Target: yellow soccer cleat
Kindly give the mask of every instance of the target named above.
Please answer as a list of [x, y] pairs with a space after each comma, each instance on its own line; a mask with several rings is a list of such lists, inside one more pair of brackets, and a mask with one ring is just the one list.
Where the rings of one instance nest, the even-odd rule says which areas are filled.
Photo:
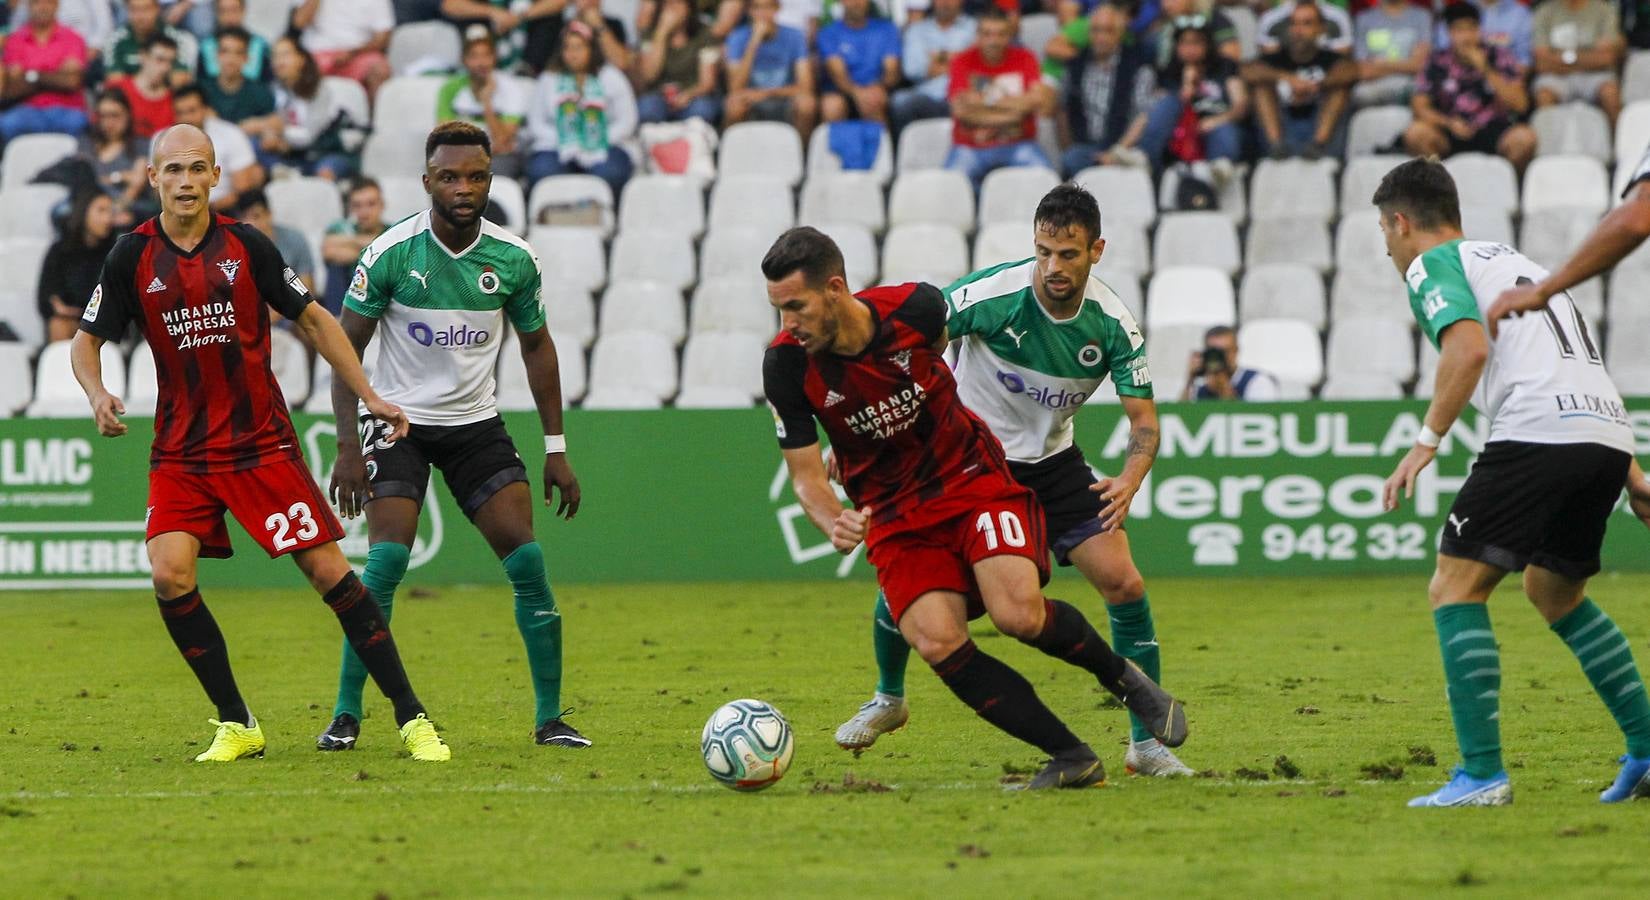
[[400, 733], [407, 751], [415, 761], [448, 761], [451, 757], [450, 747], [443, 741], [432, 722], [422, 713], [410, 720], [400, 728]]
[[214, 719], [209, 721], [218, 728], [209, 748], [195, 757], [195, 762], [231, 762], [244, 757], [260, 758], [264, 756], [266, 741], [260, 726], [255, 719], [250, 726], [232, 722], [222, 722]]

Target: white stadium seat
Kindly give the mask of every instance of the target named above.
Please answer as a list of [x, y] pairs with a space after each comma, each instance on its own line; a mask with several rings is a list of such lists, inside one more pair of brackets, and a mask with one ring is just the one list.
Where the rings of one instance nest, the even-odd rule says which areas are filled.
[[1395, 105], [1382, 105], [1357, 110], [1350, 120], [1346, 152], [1348, 159], [1374, 154], [1392, 145], [1411, 124], [1413, 114], [1407, 106]]
[[1003, 167], [989, 172], [982, 183], [979, 200], [978, 218], [980, 222], [1018, 222], [1029, 226], [1033, 221], [1036, 209], [1043, 196], [1060, 183], [1059, 175], [1051, 169], [1039, 167]]
[[1388, 154], [1351, 157], [1342, 171], [1340, 185], [1340, 210], [1343, 215], [1361, 211], [1371, 208], [1373, 195], [1381, 180], [1390, 170], [1409, 158], [1405, 156]]
[[620, 232], [614, 240], [610, 261], [610, 284], [631, 280], [657, 281], [680, 291], [688, 289], [696, 280], [696, 264], [691, 239], [676, 232], [656, 229], [627, 229]]
[[820, 175], [847, 172], [855, 174], [868, 174], [874, 177], [879, 186], [885, 186], [892, 177], [894, 169], [894, 146], [886, 129], [882, 130], [878, 150], [869, 170], [843, 170], [841, 159], [829, 148], [830, 126], [815, 128], [809, 142], [806, 162], [807, 172], [810, 178]]
[[429, 197], [424, 188], [420, 176], [396, 175], [388, 175], [378, 178], [384, 203], [384, 220], [392, 223], [416, 214], [429, 207]]
[[1396, 280], [1400, 277], [1389, 258], [1381, 230], [1378, 210], [1371, 206], [1363, 210], [1346, 214], [1336, 226], [1335, 245], [1335, 266], [1338, 274], [1355, 272], [1368, 281], [1384, 279]]
[[[1027, 258], [1033, 254], [1032, 227], [1024, 222], [988, 222], [982, 225], [973, 240], [972, 269], [977, 270], [1012, 260]], [[1108, 241], [1106, 256], [1111, 254], [1111, 245]]]
[[1391, 400], [1402, 399], [1404, 395], [1401, 384], [1393, 378], [1377, 374], [1332, 374], [1325, 381], [1319, 397], [1324, 400]]
[[[1213, 212], [1229, 219], [1234, 226], [1243, 224], [1248, 218], [1247, 192], [1245, 188], [1245, 176], [1248, 164], [1238, 164], [1233, 169], [1231, 176], [1222, 181], [1217, 179], [1215, 185], [1217, 204]], [[1160, 178], [1158, 190], [1158, 204], [1163, 216], [1174, 210], [1182, 173], [1178, 168], [1171, 168]]]
[[[303, 405], [303, 412], [330, 416], [332, 412], [332, 403], [331, 394], [333, 379], [333, 369], [323, 358], [316, 358], [310, 380], [311, 388], [308, 398]], [[369, 378], [376, 368], [382, 346], [382, 341], [374, 340], [368, 344], [362, 359], [362, 366]]]
[[1403, 323], [1389, 318], [1370, 318], [1350, 317], [1334, 321], [1330, 328], [1327, 355], [1327, 370], [1332, 375], [1376, 375], [1388, 377], [1401, 382], [1411, 380], [1415, 375], [1416, 357], [1414, 330]]
[[553, 280], [571, 288], [593, 292], [601, 289], [607, 282], [605, 252], [600, 234], [591, 228], [536, 226], [529, 231], [528, 242], [537, 256], [546, 281]]
[[1509, 214], [1517, 214], [1519, 202], [1517, 175], [1510, 162], [1502, 157], [1479, 153], [1454, 154], [1443, 162], [1455, 182], [1461, 205], [1469, 205], [1500, 209]]
[[1149, 173], [1142, 169], [1120, 166], [1095, 166], [1080, 170], [1072, 180], [1092, 194], [1098, 202], [1102, 219], [1102, 235], [1106, 234], [1114, 222], [1126, 221], [1149, 226], [1157, 220], [1158, 208]]
[[722, 277], [761, 278], [760, 262], [779, 233], [779, 229], [732, 225], [712, 229], [706, 236], [700, 251], [699, 279], [708, 279]]
[[338, 184], [318, 177], [297, 177], [270, 182], [265, 189], [272, 217], [277, 223], [294, 228], [306, 234], [322, 234], [328, 226], [344, 218], [344, 207]]
[[1045, 45], [1060, 31], [1060, 23], [1055, 15], [1047, 13], [1026, 14], [1019, 19], [1018, 41], [1041, 59]]
[[[1555, 208], [1534, 210], [1524, 215], [1518, 247], [1526, 256], [1550, 270], [1556, 269], [1563, 264], [1597, 223], [1599, 216], [1593, 211], [1582, 209]], [[1599, 279], [1595, 278], [1571, 290], [1571, 296], [1595, 324], [1602, 318], [1602, 286]]]
[[558, 279], [545, 279], [544, 302], [548, 327], [561, 352], [581, 352], [593, 342], [596, 332], [594, 303], [588, 289], [566, 285]]
[[1152, 377], [1154, 395], [1161, 402], [1177, 400], [1186, 384], [1189, 357], [1192, 353], [1201, 351], [1204, 345], [1206, 327], [1198, 325], [1173, 325], [1148, 329], [1146, 345], [1149, 366]]
[[[499, 367], [496, 374], [498, 402], [501, 410], [508, 412], [535, 411], [537, 407], [527, 378], [526, 365], [522, 358], [518, 336], [510, 329], [503, 340], [499, 357]], [[580, 347], [566, 347], [558, 345], [557, 363], [564, 406], [574, 403], [584, 397], [586, 378], [584, 353]]]
[[36, 238], [52, 235], [54, 231], [50, 218], [52, 207], [68, 199], [68, 188], [59, 185], [39, 184], [26, 184], [17, 187], [0, 188], [0, 238]]
[[390, 34], [387, 57], [394, 74], [401, 75], [453, 71], [460, 68], [461, 48], [461, 35], [454, 25], [440, 20], [399, 24]]
[[40, 133], [20, 135], [5, 145], [3, 157], [0, 157], [0, 188], [9, 188], [28, 184], [38, 173], [64, 158], [75, 154], [77, 145], [76, 138], [65, 134]]
[[887, 224], [882, 188], [874, 174], [865, 172], [814, 172], [809, 176], [802, 189], [799, 219], [800, 224], [815, 226], [836, 222], [860, 224], [875, 233], [884, 231]]
[[1463, 232], [1467, 239], [1496, 242], [1510, 245], [1514, 245], [1516, 241], [1510, 217], [1502, 209], [1477, 206], [1462, 206], [1461, 211]]
[[1244, 366], [1271, 374], [1287, 394], [1291, 389], [1310, 388], [1323, 379], [1323, 361], [1320, 340], [1316, 329], [1302, 321], [1285, 319], [1257, 319], [1246, 322], [1239, 331], [1238, 340]]
[[1251, 221], [1274, 219], [1309, 219], [1325, 224], [1336, 216], [1334, 172], [1330, 161], [1287, 160], [1281, 161], [1267, 159], [1256, 165], [1250, 180], [1249, 208]]
[[817, 227], [837, 244], [843, 255], [850, 290], [856, 291], [876, 284], [879, 279], [880, 269], [878, 252], [875, 237], [867, 227], [851, 223], [831, 223]]
[[619, 205], [619, 223], [622, 228], [663, 228], [681, 232], [695, 239], [703, 234], [706, 226], [705, 194], [698, 178], [676, 175], [644, 174], [635, 177], [626, 183]]
[[[351, 122], [363, 128], [376, 127], [377, 123], [372, 117], [371, 102], [362, 84], [349, 78], [324, 75], [322, 82], [326, 89], [331, 92]], [[420, 143], [434, 125], [435, 97], [440, 84], [438, 79], [427, 79], [436, 82], [438, 86], [430, 91], [426, 115], [415, 112], [409, 117], [416, 120], [424, 119], [428, 121], [418, 132]], [[379, 91], [380, 109], [386, 109], [384, 105], [386, 96], [383, 88], [388, 86], [387, 82]], [[392, 94], [389, 103], [404, 102], [405, 98], [395, 98]], [[397, 123], [405, 126], [405, 122], [399, 119]]]
[[1298, 320], [1318, 329], [1323, 328], [1326, 318], [1324, 282], [1321, 273], [1308, 266], [1291, 263], [1252, 265], [1244, 273], [1239, 290], [1238, 310], [1241, 320], [1276, 318]]
[[32, 384], [27, 376], [30, 366], [30, 348], [21, 342], [0, 342], [0, 372], [7, 373], [6, 377], [0, 377], [0, 418], [12, 417], [28, 406], [32, 398]]
[[974, 230], [975, 204], [972, 186], [962, 171], [934, 169], [903, 172], [894, 180], [889, 199], [888, 222], [890, 226], [917, 224], [941, 224], [966, 233]]
[[411, 143], [416, 141], [421, 155], [425, 138], [436, 123], [437, 98], [445, 78], [428, 76], [401, 76], [390, 78], [379, 87], [376, 97], [375, 114], [371, 122], [375, 134], [394, 134]]
[[1220, 10], [1226, 16], [1232, 27], [1240, 46], [1241, 60], [1246, 62], [1254, 59], [1258, 53], [1258, 18], [1255, 12], [1247, 7], [1233, 6]]
[[613, 285], [604, 292], [600, 306], [600, 333], [603, 337], [633, 332], [656, 334], [668, 340], [673, 347], [681, 343], [686, 333], [686, 316], [681, 292], [673, 287], [652, 282], [628, 281]]
[[1586, 155], [1606, 164], [1611, 161], [1613, 153], [1610, 122], [1601, 109], [1589, 103], [1570, 102], [1535, 110], [1530, 122], [1538, 137], [1537, 153], [1541, 156], [1556, 155]]
[[942, 288], [968, 272], [968, 250], [962, 233], [952, 226], [931, 224], [909, 224], [893, 227], [884, 242], [882, 260], [882, 282], [893, 284], [915, 281], [924, 281]]
[[[22, 343], [31, 349], [45, 342], [45, 324], [39, 312], [38, 297], [38, 282], [50, 244], [49, 238], [40, 236], [21, 237], [0, 238], [0, 259], [4, 264], [5, 277], [0, 279], [0, 320], [10, 325]], [[69, 298], [78, 303], [85, 303], [89, 298]]]
[[361, 165], [362, 171], [378, 179], [392, 176], [407, 177], [419, 177], [424, 173], [425, 163], [423, 145], [410, 140], [403, 133], [376, 131], [367, 138], [362, 150]]
[[1630, 50], [1624, 67], [1621, 80], [1623, 101], [1629, 103], [1650, 99], [1650, 50]]
[[800, 182], [803, 170], [803, 148], [797, 130], [788, 124], [775, 122], [744, 122], [728, 127], [722, 134], [718, 163], [719, 177], [762, 175], [778, 177], [792, 188]]
[[1383, 275], [1362, 273], [1354, 269], [1342, 269], [1337, 271], [1332, 281], [1330, 295], [1331, 321], [1360, 317], [1391, 319], [1412, 327], [1414, 322], [1406, 284], [1394, 269]]
[[1329, 230], [1322, 220], [1315, 218], [1283, 219], [1266, 219], [1256, 218], [1249, 225], [1245, 260], [1250, 267], [1274, 263], [1297, 263], [1310, 266], [1321, 272], [1326, 272], [1333, 266]]
[[1144, 316], [1144, 297], [1141, 286], [1141, 278], [1138, 273], [1124, 269], [1110, 270], [1103, 273], [1097, 267], [1091, 270], [1091, 278], [1097, 278], [1117, 296], [1137, 322], [1142, 321]]
[[677, 360], [674, 348], [668, 340], [656, 334], [640, 332], [600, 336], [593, 351], [588, 392], [583, 405], [589, 409], [639, 409], [656, 408], [677, 392]]
[[517, 235], [525, 235], [528, 229], [526, 211], [526, 200], [520, 182], [511, 178], [494, 178], [489, 193], [490, 204], [504, 215], [503, 228]]
[[1532, 161], [1525, 172], [1521, 209], [1526, 215], [1537, 210], [1568, 207], [1589, 210], [1601, 214], [1610, 207], [1608, 176], [1602, 163], [1590, 156], [1541, 156]]
[[896, 161], [896, 173], [902, 175], [909, 172], [943, 168], [951, 150], [953, 123], [949, 117], [918, 120], [910, 123], [903, 129], [897, 146]]
[[158, 401], [158, 374], [152, 351], [147, 342], [142, 342], [135, 347], [128, 362], [127, 371], [127, 387], [122, 399], [128, 415], [138, 416], [154, 416]]
[[682, 373], [682, 390], [676, 401], [678, 408], [738, 408], [751, 406], [763, 393], [762, 366], [767, 339], [750, 333], [726, 333], [707, 332], [694, 334], [684, 350]]
[[1230, 276], [1239, 271], [1242, 264], [1236, 227], [1231, 219], [1219, 212], [1175, 212], [1164, 214], [1160, 217], [1154, 245], [1153, 268], [1159, 270], [1169, 266], [1190, 265], [1213, 267]]
[[745, 333], [757, 335], [766, 340], [778, 332], [778, 316], [769, 302], [765, 281], [760, 278], [723, 276], [701, 280], [694, 291], [691, 307], [691, 333]]
[[[308, 398], [310, 391], [311, 374], [309, 351], [298, 338], [286, 329], [271, 328], [271, 367], [289, 408], [300, 408]], [[147, 350], [147, 344], [140, 344], [132, 359], [134, 374], [139, 351]], [[154, 365], [151, 357], [150, 366]]]
[[1636, 310], [1630, 315], [1618, 312], [1612, 318], [1604, 340], [1604, 361], [1614, 375], [1617, 370], [1646, 365], [1644, 347], [1650, 344], [1650, 309]]
[[[25, 414], [28, 418], [92, 418], [92, 410], [72, 371], [69, 341], [57, 341], [47, 345], [41, 353], [36, 370], [34, 397]], [[113, 342], [104, 342], [100, 352], [103, 385], [111, 394], [123, 398], [127, 389], [126, 366], [118, 345]]]
[[1622, 111], [1615, 124], [1614, 149], [1616, 164], [1611, 193], [1613, 199], [1619, 200], [1628, 180], [1637, 173], [1650, 148], [1650, 100], [1640, 100], [1627, 105]]
[[1161, 327], [1182, 325], [1206, 328], [1218, 325], [1232, 325], [1236, 320], [1236, 306], [1230, 278], [1220, 270], [1210, 267], [1188, 265], [1160, 268], [1151, 278], [1147, 291], [1145, 327], [1149, 333]]
[[602, 178], [591, 175], [573, 174], [551, 176], [540, 180], [533, 186], [529, 196], [528, 217], [531, 225], [542, 225], [541, 216], [547, 208], [558, 208], [570, 215], [579, 214], [593, 206], [597, 208], [594, 218], [599, 218], [599, 228], [604, 238], [613, 232], [615, 202], [611, 187]]
[[778, 234], [796, 223], [796, 212], [790, 186], [783, 178], [769, 175], [755, 175], [733, 174], [724, 172], [711, 189], [707, 222], [710, 230], [735, 226], [757, 228]]

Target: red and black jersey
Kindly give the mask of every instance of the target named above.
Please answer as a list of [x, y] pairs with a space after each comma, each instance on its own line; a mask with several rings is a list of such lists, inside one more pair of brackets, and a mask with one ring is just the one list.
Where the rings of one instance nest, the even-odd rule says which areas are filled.
[[875, 336], [863, 352], [850, 358], [826, 351], [810, 356], [796, 339], [783, 332], [770, 344], [764, 359], [764, 391], [775, 413], [780, 446], [788, 450], [818, 444], [815, 418], [823, 426], [835, 452], [847, 492], [856, 506], [871, 506], [874, 521], [894, 517], [917, 503], [943, 495], [949, 486], [989, 471], [1008, 473], [1002, 446], [986, 425], [960, 402], [951, 370], [934, 346], [945, 327], [947, 305], [938, 289], [925, 283], [871, 288], [854, 296], [871, 310]]
[[158, 393], [150, 468], [205, 473], [236, 471], [283, 459], [302, 459], [285, 401], [271, 368], [270, 325], [265, 303], [290, 319], [297, 319], [312, 298], [267, 237], [249, 225], [215, 214], [202, 241], [189, 253], [177, 248], [155, 218], [119, 239], [105, 261], [100, 280], [85, 309], [79, 328], [106, 340], [120, 340], [134, 321], [152, 349], [157, 369]]

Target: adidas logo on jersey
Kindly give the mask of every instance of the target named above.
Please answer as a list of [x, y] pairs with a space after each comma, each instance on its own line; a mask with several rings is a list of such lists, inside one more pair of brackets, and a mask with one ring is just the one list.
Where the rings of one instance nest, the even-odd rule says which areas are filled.
[[828, 390], [824, 403], [824, 408], [830, 408], [847, 399], [842, 395], [834, 390]]
[[161, 292], [166, 290], [166, 285], [156, 276], [146, 289], [146, 293], [151, 294]]

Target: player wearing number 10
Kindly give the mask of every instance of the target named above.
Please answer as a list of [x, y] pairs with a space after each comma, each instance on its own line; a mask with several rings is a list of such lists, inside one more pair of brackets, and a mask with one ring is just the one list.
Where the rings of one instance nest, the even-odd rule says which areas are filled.
[[1499, 727], [1500, 658], [1487, 607], [1488, 596], [1509, 571], [1522, 571], [1525, 595], [1573, 653], [1625, 736], [1627, 753], [1615, 783], [1600, 796], [1607, 803], [1650, 793], [1650, 702], [1625, 635], [1585, 594], [1588, 578], [1600, 570], [1599, 555], [1607, 523], [1631, 466], [1634, 441], [1619, 394], [1606, 372], [1584, 317], [1568, 295], [1556, 293], [1545, 307], [1502, 322], [1493, 337], [1487, 333], [1485, 311], [1504, 290], [1548, 277], [1545, 270], [1507, 245], [1462, 239], [1458, 195], [1448, 171], [1435, 160], [1419, 159], [1400, 164], [1385, 176], [1373, 196], [1390, 257], [1407, 282], [1412, 310], [1424, 333], [1440, 350], [1436, 386], [1420, 436], [1385, 485], [1385, 505], [1395, 509], [1400, 491], [1407, 494], [1468, 402], [1491, 420], [1490, 436], [1448, 514], [1429, 594], [1442, 653], [1448, 698], [1463, 762], [1443, 788], [1411, 801], [1411, 807], [1503, 805], [1512, 801], [1511, 785], [1502, 763]]
[[270, 359], [270, 325], [265, 303], [293, 321], [342, 379], [362, 391], [370, 409], [399, 434], [408, 428], [402, 410], [374, 394], [339, 324], [315, 302], [269, 240], [253, 227], [213, 214], [206, 201], [220, 174], [209, 138], [195, 127], [179, 124], [154, 138], [148, 179], [160, 196], [162, 212], [119, 240], [107, 259], [71, 349], [75, 375], [90, 399], [99, 430], [111, 438], [125, 433], [123, 404], [103, 385], [99, 351], [106, 341], [121, 339], [134, 322], [154, 353], [159, 389], [148, 498], [147, 545], [160, 612], [174, 642], [217, 707], [216, 736], [197, 761], [227, 761], [263, 754], [266, 739], [236, 687], [223, 636], [196, 587], [197, 557], [229, 557], [231, 548], [223, 517], [229, 511], [271, 557], [289, 554], [334, 612], [348, 639], [394, 707], [404, 744], [415, 759], [441, 761], [451, 756], [409, 685], [386, 620], [336, 544], [343, 531], [305, 465]]

